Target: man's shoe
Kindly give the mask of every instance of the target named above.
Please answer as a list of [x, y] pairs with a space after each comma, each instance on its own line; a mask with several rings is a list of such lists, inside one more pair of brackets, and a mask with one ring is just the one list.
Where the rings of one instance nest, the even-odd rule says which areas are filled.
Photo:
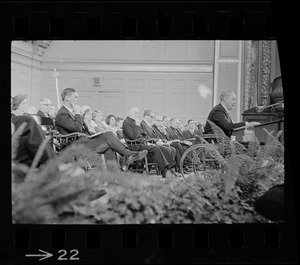
[[127, 166], [131, 164], [136, 161], [143, 159], [148, 153], [147, 149], [139, 152], [135, 152], [131, 154], [127, 157], [125, 155], [126, 164]]
[[162, 178], [166, 178], [166, 174], [168, 170], [166, 169], [168, 168], [164, 168], [164, 170], [160, 173], [162, 174]]

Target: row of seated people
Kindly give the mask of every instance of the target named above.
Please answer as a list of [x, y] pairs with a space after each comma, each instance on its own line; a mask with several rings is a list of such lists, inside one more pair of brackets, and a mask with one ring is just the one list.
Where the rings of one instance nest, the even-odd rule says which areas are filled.
[[[136, 155], [134, 160], [138, 160], [142, 158], [146, 152], [144, 150], [150, 151], [156, 161], [163, 176], [165, 176], [168, 169], [174, 172], [173, 167], [179, 164], [180, 158], [185, 149], [180, 148], [179, 143], [172, 143], [173, 146], [177, 146], [180, 152], [178, 156], [178, 150], [176, 151], [174, 147], [168, 146], [168, 143], [161, 144], [159, 148], [160, 142], [154, 143], [150, 146], [141, 150], [133, 150], [131, 151], [126, 148], [122, 128], [123, 119], [121, 118], [116, 119], [113, 115], [109, 115], [106, 119], [106, 123], [103, 122], [103, 113], [99, 110], [92, 111], [90, 107], [86, 106], [82, 106], [81, 108], [77, 105], [78, 95], [74, 89], [65, 89], [62, 94], [62, 98], [64, 105], [58, 112], [55, 118], [55, 125], [60, 134], [66, 134], [74, 132], [79, 132], [91, 135], [99, 132], [103, 133], [91, 139], [84, 137], [77, 141], [85, 143], [93, 150], [94, 150], [100, 154], [104, 154], [107, 159], [114, 159], [114, 151], [124, 156], [124, 152], [128, 154], [128, 151]], [[26, 111], [26, 96], [18, 95], [12, 99], [13, 101], [12, 111], [13, 115], [23, 115]], [[48, 111], [51, 104], [50, 100], [43, 98], [40, 103], [41, 107], [38, 114], [44, 117], [49, 117]], [[114, 137], [109, 131], [118, 136], [119, 137]], [[123, 141], [123, 146], [119, 143]], [[118, 127], [114, 126], [118, 123]]]
[[[93, 134], [88, 129], [84, 122], [84, 119], [80, 113], [80, 108], [77, 104], [78, 96], [75, 90], [71, 89], [65, 89], [62, 93], [62, 98], [64, 105], [59, 110], [55, 118], [55, 126], [59, 133], [66, 134], [78, 132], [82, 135], [76, 142], [85, 144], [88, 147], [99, 154], [103, 154], [107, 160], [115, 160], [115, 153], [119, 154], [123, 157], [124, 164], [129, 165], [135, 161], [141, 160], [147, 155], [147, 151], [138, 152], [129, 150], [119, 139], [115, 134], [110, 131], [105, 132], [90, 139], [88, 136]], [[24, 116], [27, 112], [27, 104], [25, 95], [18, 95], [12, 98], [11, 97], [12, 119], [12, 125], [16, 130], [22, 122], [27, 122], [28, 130], [26, 128], [26, 135], [23, 133], [24, 138], [18, 148], [15, 160], [18, 163], [24, 163], [30, 166], [39, 147], [45, 137], [42, 130], [32, 118], [28, 116]], [[47, 158], [53, 157], [54, 153], [53, 150], [44, 157]], [[43, 138], [39, 137], [43, 134]]]
[[[91, 109], [85, 105], [82, 109], [77, 103], [78, 99], [78, 95], [75, 89], [67, 88], [62, 93], [63, 106], [59, 110], [55, 118], [55, 125], [60, 134], [67, 134], [75, 132], [83, 133], [85, 135], [77, 141], [85, 144], [93, 150], [100, 154], [103, 154], [107, 160], [115, 159], [114, 151], [126, 157], [129, 162], [143, 158], [148, 151], [149, 153], [157, 163], [164, 177], [168, 169], [174, 172], [174, 167], [179, 166], [179, 162], [182, 155], [189, 145], [199, 142], [200, 137], [194, 133], [196, 129], [184, 132], [180, 132], [180, 124], [177, 118], [170, 120], [170, 126], [168, 126], [169, 118], [167, 117], [162, 118], [158, 116], [154, 122], [154, 113], [150, 110], [144, 111], [144, 120], [139, 122], [139, 110], [134, 107], [129, 110], [128, 117], [123, 121], [122, 132], [124, 138], [130, 140], [156, 138], [152, 143], [142, 144], [138, 147], [130, 148], [134, 151], [129, 150], [125, 144], [121, 142], [113, 130], [108, 130], [110, 124], [113, 117], [107, 117], [109, 121], [107, 127], [102, 121], [100, 110], [97, 117], [97, 112], [94, 113], [94, 121], [98, 126], [91, 127], [93, 116]], [[221, 102], [210, 112], [209, 119], [216, 122], [226, 132], [229, 128], [230, 132], [237, 124], [233, 124], [232, 120], [228, 118], [228, 112], [235, 104], [234, 93], [228, 91], [221, 94], [220, 98]], [[18, 95], [12, 99], [14, 103], [12, 107], [14, 114], [19, 113], [25, 108], [24, 97]], [[92, 138], [86, 136], [97, 133], [97, 127], [100, 132], [102, 127], [103, 132]], [[190, 135], [195, 136], [193, 141], [185, 141], [188, 136], [189, 139]], [[222, 117], [222, 124], [220, 122]], [[198, 131], [199, 134], [203, 133]], [[187, 136], [184, 136], [185, 132]]]
[[[190, 145], [202, 142], [201, 141], [200, 135], [195, 134], [195, 130], [189, 132], [189, 134], [185, 134], [187, 137], [182, 134], [179, 128], [180, 124], [177, 118], [169, 119], [168, 117], [164, 117], [164, 125], [163, 122], [163, 118], [160, 116], [155, 117], [152, 110], [145, 110], [143, 114], [143, 120], [139, 120], [139, 110], [137, 107], [133, 107], [128, 111], [128, 116], [123, 123], [123, 134], [125, 138], [130, 141], [135, 140], [140, 140], [141, 144], [138, 148], [148, 150], [148, 152], [155, 147], [161, 150], [166, 157], [170, 157], [166, 155], [170, 153], [172, 160], [167, 161], [179, 170], [181, 157]], [[191, 126], [195, 126], [194, 122], [190, 121]], [[151, 143], [146, 141], [151, 139]]]

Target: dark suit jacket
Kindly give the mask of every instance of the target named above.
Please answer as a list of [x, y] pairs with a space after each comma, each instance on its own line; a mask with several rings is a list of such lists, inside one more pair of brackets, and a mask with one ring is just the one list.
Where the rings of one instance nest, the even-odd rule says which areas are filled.
[[155, 131], [157, 136], [158, 136], [159, 139], [167, 140], [167, 135], [166, 135], [162, 132], [160, 131], [158, 127], [154, 124], [153, 126], [152, 124], [152, 127]]
[[[207, 119], [213, 122], [222, 129], [227, 136], [230, 137], [234, 128], [240, 127], [245, 125], [245, 122], [233, 123], [228, 113], [224, 107], [220, 103], [214, 107], [209, 114], [209, 115]], [[204, 133], [207, 134], [213, 134], [213, 130], [212, 129], [208, 122], [207, 121], [204, 129]]]
[[48, 117], [40, 110], [38, 110], [37, 115], [43, 116], [44, 117]]
[[167, 131], [170, 136], [170, 138], [173, 138], [170, 140], [185, 140], [185, 139], [182, 134], [178, 129], [174, 128], [171, 126], [167, 128]]
[[135, 120], [127, 116], [123, 123], [123, 134], [125, 139], [134, 140], [142, 138], [149, 138], [145, 132], [144, 131], [142, 127], [135, 124]]
[[141, 122], [141, 126], [145, 133], [151, 138], [159, 138], [156, 132], [152, 127], [153, 126], [149, 126], [144, 120], [142, 121]]
[[183, 132], [183, 136], [185, 139], [189, 139], [194, 138], [197, 136], [201, 136], [200, 132], [198, 131], [200, 130], [195, 129], [193, 133], [193, 135], [190, 130], [186, 130]]
[[[19, 138], [17, 152], [16, 156], [14, 160], [19, 163], [23, 163], [29, 166], [31, 166], [32, 163], [41, 143], [45, 140], [45, 136], [41, 129], [35, 121], [34, 119], [29, 116], [13, 116], [11, 119], [15, 126], [15, 131], [23, 122], [27, 122], [23, 132]], [[45, 162], [50, 158], [52, 158], [55, 156], [55, 152], [49, 143], [47, 143], [42, 156], [38, 164], [38, 166]]]
[[41, 121], [41, 125], [45, 126], [47, 129], [48, 130], [53, 130], [54, 128], [54, 122], [52, 118], [48, 116], [46, 116], [40, 109], [37, 113], [37, 115], [41, 116], [42, 117]]
[[87, 134], [91, 135], [93, 133], [89, 132], [87, 125], [84, 123], [84, 119], [81, 115], [72, 113], [64, 106], [62, 106], [58, 111], [56, 116], [55, 119], [56, 126], [59, 133], [64, 134], [70, 134], [68, 133], [78, 132]]

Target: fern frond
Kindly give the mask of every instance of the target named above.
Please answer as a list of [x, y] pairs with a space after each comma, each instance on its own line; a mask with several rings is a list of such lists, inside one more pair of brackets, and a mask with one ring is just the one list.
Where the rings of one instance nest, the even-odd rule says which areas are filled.
[[[283, 156], [284, 152], [284, 147], [280, 141], [274, 136], [273, 135], [273, 131], [270, 132], [263, 128], [266, 132], [269, 135], [265, 144], [261, 149], [257, 157], [257, 159], [259, 164], [263, 164], [265, 161], [274, 159], [273, 160], [275, 161], [279, 156], [279, 158]], [[278, 132], [277, 135], [280, 135]]]
[[226, 191], [227, 195], [234, 187], [239, 175], [239, 170], [242, 163], [242, 158], [241, 156], [233, 155], [227, 160], [226, 173], [224, 176], [225, 193]]
[[260, 150], [259, 147], [260, 147], [260, 143], [257, 137], [255, 137], [255, 141], [251, 141], [249, 142], [247, 151], [248, 155], [251, 155], [249, 156], [254, 157], [258, 150]]
[[206, 151], [207, 149], [209, 153], [212, 157], [216, 158], [219, 163], [221, 163], [221, 165], [226, 165], [227, 163], [226, 161], [215, 146], [211, 145], [209, 146], [212, 148], [207, 148]]
[[231, 141], [231, 143], [234, 147], [233, 150], [235, 150], [234, 154], [242, 154], [246, 152], [247, 150], [247, 148], [242, 144], [237, 141]]
[[30, 171], [31, 172], [35, 169], [36, 169], [37, 166], [39, 162], [43, 155], [45, 149], [49, 140], [49, 138], [45, 138], [39, 147], [37, 152], [35, 156], [31, 166]]
[[12, 149], [12, 160], [14, 160], [17, 154], [18, 149], [19, 139], [23, 132], [25, 128], [25, 126], [28, 124], [25, 122], [23, 122], [17, 129], [13, 134], [11, 139]]
[[219, 143], [223, 141], [223, 138], [227, 137], [226, 136], [223, 130], [217, 125], [213, 122], [209, 120], [207, 120], [208, 124], [210, 125], [213, 132], [216, 136], [217, 142]]
[[207, 121], [211, 127], [212, 131], [216, 138], [218, 144], [221, 144], [219, 145], [225, 148], [223, 150], [219, 150], [222, 156], [223, 155], [230, 156], [235, 153], [236, 149], [235, 148], [232, 144], [230, 139], [224, 132], [220, 127], [213, 122], [209, 120], [207, 120]]

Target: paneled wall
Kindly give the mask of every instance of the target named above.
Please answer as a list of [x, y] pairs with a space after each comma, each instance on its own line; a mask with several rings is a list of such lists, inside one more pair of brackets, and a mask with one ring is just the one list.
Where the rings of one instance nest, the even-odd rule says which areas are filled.
[[[191, 118], [204, 122], [212, 105], [213, 75], [212, 71], [200, 73], [164, 72], [148, 72], [144, 71], [134, 72], [108, 72], [88, 71], [90, 72], [60, 70], [59, 83], [60, 92], [64, 87], [72, 87], [76, 89], [79, 95], [79, 105], [86, 105], [103, 110], [106, 115], [113, 113], [119, 116], [126, 117], [128, 109], [133, 106], [137, 106], [141, 113], [146, 109], [152, 109], [156, 115], [167, 115], [171, 117], [177, 117], [186, 121]], [[44, 70], [42, 81], [42, 95], [51, 99], [55, 105], [57, 101], [56, 96], [55, 83], [50, 70]], [[100, 77], [100, 86], [93, 85], [93, 77]], [[199, 86], [201, 89], [199, 94]]]
[[[106, 41], [97, 45], [93, 42], [52, 42], [43, 57], [42, 72], [42, 96], [48, 97], [56, 104], [55, 80], [51, 76], [55, 67], [59, 73], [59, 87], [60, 91], [67, 87], [74, 87], [78, 92], [80, 105], [86, 104], [94, 108], [100, 108], [107, 115], [113, 113], [119, 116], [126, 117], [128, 109], [133, 106], [137, 106], [140, 110], [141, 116], [145, 109], [152, 109], [156, 115], [167, 115], [171, 117], [177, 117], [186, 121], [192, 118], [204, 123], [212, 106], [213, 74], [214, 41], [130, 41], [126, 42]], [[94, 78], [100, 79], [100, 85], [94, 85]]]
[[11, 95], [14, 96], [20, 93], [27, 95], [27, 100], [29, 105], [36, 105], [40, 98], [41, 94], [41, 58], [33, 53], [33, 49], [32, 45], [28, 42], [20, 41], [15, 41], [12, 43], [11, 64]]
[[215, 66], [214, 89], [214, 97], [213, 105], [218, 104], [220, 95], [223, 91], [228, 89], [232, 90], [235, 94], [237, 99], [237, 103], [234, 109], [230, 111], [231, 116], [233, 120], [237, 122], [241, 120], [240, 106], [241, 90], [241, 81], [242, 41], [216, 41], [215, 46]]
[[[92, 41], [85, 42], [79, 41], [52, 41], [41, 58], [35, 54], [29, 43], [21, 41], [12, 46], [12, 95], [19, 93], [24, 93], [28, 94], [29, 103], [38, 107], [38, 100], [42, 97], [47, 97], [58, 107], [56, 92], [55, 80], [52, 76], [54, 67], [59, 73], [58, 81], [59, 95], [65, 87], [74, 87], [78, 92], [80, 99], [80, 105], [86, 104], [94, 108], [100, 108], [107, 114], [113, 113], [120, 116], [126, 117], [128, 109], [132, 106], [138, 106], [141, 114], [146, 109], [152, 109], [156, 115], [166, 115], [180, 118], [186, 121], [191, 118], [204, 123], [211, 108], [219, 102], [219, 94], [226, 89], [235, 90], [239, 104], [232, 113], [233, 119], [240, 120], [240, 115], [241, 53], [242, 42], [238, 41], [107, 41], [100, 42]], [[94, 83], [95, 78], [99, 80], [99, 84]]]

